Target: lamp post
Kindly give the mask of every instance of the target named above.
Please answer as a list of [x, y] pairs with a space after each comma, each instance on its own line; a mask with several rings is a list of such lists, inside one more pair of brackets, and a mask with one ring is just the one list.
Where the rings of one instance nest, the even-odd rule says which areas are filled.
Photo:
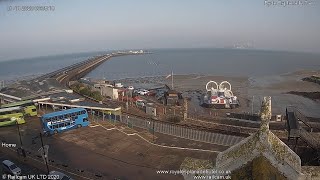
[[252, 98], [252, 116], [254, 113], [254, 95]]
[[154, 144], [155, 131], [155, 121], [153, 119], [153, 142]]
[[18, 122], [16, 119], [16, 123], [19, 136], [20, 144], [20, 148], [18, 148], [18, 151], [19, 155], [23, 155], [21, 156], [26, 157], [26, 155], [25, 151], [23, 147], [22, 139], [19, 126]]
[[23, 150], [23, 145], [21, 135], [19, 125], [17, 120], [16, 122], [17, 128], [19, 136], [20, 144], [20, 145]]
[[126, 90], [126, 110], [128, 113], [128, 107], [129, 109], [128, 105], [129, 107], [128, 96], [128, 90]]
[[[152, 139], [154, 143], [155, 130], [154, 132], [155, 125], [154, 127], [154, 119], [153, 122], [152, 127], [153, 125], [152, 129], [153, 139]], [[150, 123], [152, 122], [148, 121], [149, 126], [152, 124]], [[150, 129], [151, 129], [151, 128], [150, 127]]]
[[40, 131], [40, 136], [41, 142], [43, 153], [44, 158], [47, 170], [48, 175], [49, 174], [49, 170], [48, 161], [47, 157], [48, 158], [46, 153], [44, 147], [42, 136], [42, 134]]

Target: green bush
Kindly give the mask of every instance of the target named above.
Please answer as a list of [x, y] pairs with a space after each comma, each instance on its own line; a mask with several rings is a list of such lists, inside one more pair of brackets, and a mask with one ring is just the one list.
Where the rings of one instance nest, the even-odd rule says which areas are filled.
[[71, 86], [71, 88], [75, 91], [81, 94], [82, 95], [90, 97], [96, 100], [101, 101], [103, 100], [103, 98], [100, 93], [96, 91], [92, 91], [92, 89], [91, 88], [80, 83], [78, 83]]

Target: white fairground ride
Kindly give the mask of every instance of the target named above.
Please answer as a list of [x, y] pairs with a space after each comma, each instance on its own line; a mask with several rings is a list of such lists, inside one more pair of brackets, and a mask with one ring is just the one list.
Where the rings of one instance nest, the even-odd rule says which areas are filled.
[[213, 107], [219, 109], [224, 109], [235, 108], [239, 106], [239, 102], [236, 96], [234, 96], [232, 91], [231, 90], [231, 84], [227, 81], [225, 81], [221, 82], [218, 86], [218, 83], [214, 81], [209, 81], [206, 85], [206, 89], [207, 91], [203, 96], [201, 104], [206, 107]]

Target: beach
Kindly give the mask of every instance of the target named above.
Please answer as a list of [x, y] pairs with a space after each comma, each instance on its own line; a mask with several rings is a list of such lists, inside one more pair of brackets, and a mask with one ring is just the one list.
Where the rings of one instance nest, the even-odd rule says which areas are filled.
[[[278, 114], [285, 115], [285, 110], [287, 106], [295, 106], [306, 115], [312, 117], [320, 117], [320, 103], [319, 101], [296, 95], [287, 93], [291, 91], [306, 92], [315, 92], [320, 90], [320, 85], [313, 83], [300, 80], [304, 77], [306, 77], [318, 72], [319, 71], [298, 71], [277, 76], [268, 76], [256, 78], [228, 76], [217, 76], [195, 75], [173, 75], [173, 81], [174, 89], [182, 92], [183, 96], [191, 99], [189, 106], [189, 111], [198, 114], [209, 114], [212, 109], [206, 108], [199, 106], [199, 97], [206, 92], [205, 86], [208, 81], [215, 81], [219, 84], [223, 81], [227, 81], [231, 83], [233, 92], [238, 98], [240, 102], [240, 107], [236, 109], [219, 110], [220, 113], [233, 112], [239, 112], [258, 113], [259, 111], [263, 96], [272, 96], [272, 110], [274, 115]], [[172, 81], [171, 77], [166, 79], [164, 76], [157, 77], [129, 78], [117, 80], [127, 86], [133, 86], [139, 88], [148, 88], [150, 89], [163, 86], [165, 83], [171, 88]]]

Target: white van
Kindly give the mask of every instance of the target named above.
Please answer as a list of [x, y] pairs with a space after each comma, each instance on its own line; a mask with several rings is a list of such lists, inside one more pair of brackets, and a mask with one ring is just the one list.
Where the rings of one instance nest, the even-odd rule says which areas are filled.
[[2, 167], [4, 171], [5, 172], [6, 172], [13, 175], [20, 175], [21, 173], [21, 169], [18, 167], [12, 162], [8, 160], [4, 160], [3, 162], [2, 160]]

